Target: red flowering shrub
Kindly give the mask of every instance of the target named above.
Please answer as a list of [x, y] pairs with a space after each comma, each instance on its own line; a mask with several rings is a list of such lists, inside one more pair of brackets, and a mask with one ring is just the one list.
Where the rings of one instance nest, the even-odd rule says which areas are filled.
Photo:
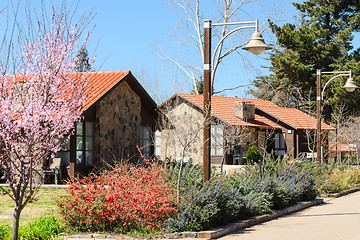
[[150, 230], [159, 231], [164, 221], [175, 214], [177, 210], [174, 206], [176, 195], [175, 190], [169, 187], [163, 176], [163, 169], [159, 166], [155, 164], [151, 164], [147, 167], [137, 167], [127, 164], [118, 164], [110, 171], [106, 171], [99, 176], [93, 175], [89, 177], [69, 183], [69, 187], [68, 192], [70, 196], [63, 196], [59, 204], [62, 214], [69, 225], [83, 231], [113, 231], [128, 232], [132, 230], [142, 231], [142, 232]]

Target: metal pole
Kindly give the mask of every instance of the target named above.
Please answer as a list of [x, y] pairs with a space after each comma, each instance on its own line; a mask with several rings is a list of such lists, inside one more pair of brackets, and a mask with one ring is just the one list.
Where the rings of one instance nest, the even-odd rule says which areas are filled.
[[204, 119], [203, 142], [203, 163], [204, 181], [208, 181], [210, 178], [210, 170], [211, 162], [210, 158], [211, 142], [211, 125], [210, 121], [211, 101], [212, 90], [211, 83], [211, 20], [204, 20], [204, 90], [203, 94], [204, 98]]
[[317, 133], [316, 138], [317, 138], [316, 142], [317, 156], [317, 162], [320, 163], [321, 163], [321, 153], [322, 155], [321, 148], [321, 70], [318, 69], [316, 73], [317, 75], [317, 99], [316, 97], [317, 105]]

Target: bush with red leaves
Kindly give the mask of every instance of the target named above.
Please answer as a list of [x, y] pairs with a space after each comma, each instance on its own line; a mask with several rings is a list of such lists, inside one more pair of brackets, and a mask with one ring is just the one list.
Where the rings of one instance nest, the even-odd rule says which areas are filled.
[[164, 221], [176, 214], [177, 210], [175, 206], [176, 196], [176, 190], [170, 187], [163, 177], [164, 170], [161, 166], [154, 164], [148, 162], [148, 166], [144, 167], [138, 167], [128, 164], [116, 164], [112, 170], [103, 172], [101, 175], [92, 175], [83, 179], [76, 179], [69, 183], [68, 191], [69, 195], [63, 196], [59, 204], [63, 216], [66, 222], [71, 226], [81, 231], [115, 231], [125, 233], [131, 231], [161, 231]]

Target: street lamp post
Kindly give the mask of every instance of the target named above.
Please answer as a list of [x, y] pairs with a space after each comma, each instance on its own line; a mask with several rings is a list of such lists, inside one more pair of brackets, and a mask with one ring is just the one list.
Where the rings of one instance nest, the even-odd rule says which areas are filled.
[[[317, 103], [317, 137], [316, 141], [317, 145], [316, 144], [317, 154], [317, 161], [320, 163], [324, 162], [323, 161], [323, 150], [321, 142], [322, 141], [321, 136], [321, 101], [323, 101], [323, 97], [326, 86], [334, 79], [343, 76], [349, 76], [349, 77], [346, 83], [343, 87], [344, 88], [349, 92], [353, 92], [359, 86], [356, 86], [352, 77], [351, 76], [351, 71], [340, 71], [322, 72], [319, 68], [317, 71], [317, 99], [316, 97]], [[324, 86], [324, 87], [321, 91], [321, 75], [323, 74], [338, 74], [329, 80], [328, 80]]]
[[242, 25], [241, 27], [236, 28], [228, 33], [223, 37], [221, 39], [215, 49], [214, 54], [214, 59], [217, 51], [224, 40], [233, 33], [242, 29], [246, 29], [251, 28], [256, 29], [252, 36], [247, 45], [242, 48], [251, 52], [256, 55], [261, 54], [265, 50], [272, 48], [265, 44], [261, 34], [258, 30], [258, 20], [254, 21], [243, 22], [225, 23], [211, 24], [211, 20], [204, 20], [204, 93], [203, 91], [204, 99], [204, 119], [203, 142], [203, 159], [204, 177], [204, 181], [208, 181], [210, 178], [210, 173], [211, 163], [210, 159], [211, 153], [211, 105], [212, 85], [212, 82], [214, 78], [217, 67], [217, 64], [212, 71], [211, 60], [211, 30], [212, 26]]

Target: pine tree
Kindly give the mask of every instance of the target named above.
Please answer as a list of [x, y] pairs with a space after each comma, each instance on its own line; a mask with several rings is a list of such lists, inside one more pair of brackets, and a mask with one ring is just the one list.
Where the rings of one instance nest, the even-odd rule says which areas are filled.
[[82, 46], [78, 52], [77, 54], [77, 58], [75, 61], [76, 66], [75, 69], [76, 72], [87, 72], [91, 70], [91, 64], [88, 56], [88, 52], [85, 46]]
[[194, 87], [191, 91], [192, 94], [203, 94], [204, 90], [204, 82], [201, 76], [200, 79], [201, 80], [196, 80], [196, 91]]
[[[257, 88], [250, 91], [254, 96], [272, 101], [283, 106], [292, 106], [301, 108], [305, 104], [305, 99], [308, 95], [312, 99], [314, 105], [316, 90], [316, 69], [321, 69], [325, 71], [351, 70], [356, 83], [359, 84], [360, 78], [356, 76], [360, 75], [360, 49], [353, 51], [352, 41], [354, 32], [359, 32], [360, 28], [360, 1], [356, 0], [309, 0], [302, 3], [293, 3], [301, 15], [301, 22], [300, 26], [288, 23], [282, 26], [269, 22], [273, 32], [276, 36], [280, 49], [270, 56], [271, 64], [269, 76], [261, 76], [253, 82]], [[340, 101], [346, 103], [351, 110], [360, 110], [360, 105], [356, 102], [360, 101], [359, 93], [349, 93], [340, 87], [344, 85], [346, 78], [342, 78], [332, 82], [332, 84], [326, 88], [326, 104], [331, 105]], [[328, 81], [331, 76], [322, 75], [323, 86]]]

